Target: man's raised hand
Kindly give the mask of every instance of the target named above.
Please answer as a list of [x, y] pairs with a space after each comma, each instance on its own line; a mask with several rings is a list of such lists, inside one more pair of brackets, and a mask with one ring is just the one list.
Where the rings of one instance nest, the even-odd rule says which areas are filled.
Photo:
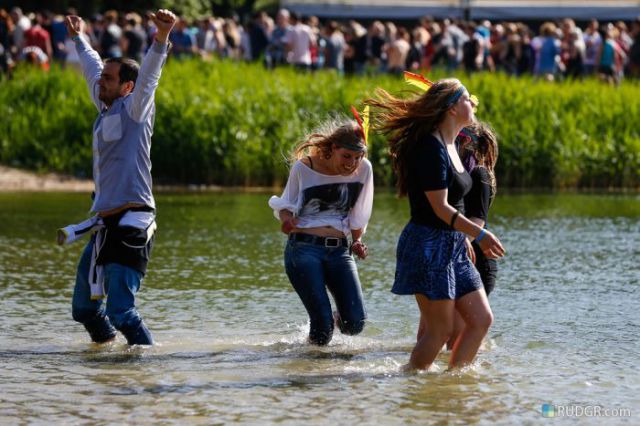
[[73, 15], [68, 15], [65, 19], [65, 24], [68, 32], [71, 37], [78, 36], [84, 32], [85, 25], [84, 21], [81, 17]]
[[159, 9], [155, 14], [150, 12], [149, 17], [154, 23], [157, 29], [156, 39], [160, 42], [166, 43], [168, 39], [169, 34], [177, 21], [176, 15], [169, 10], [165, 9]]

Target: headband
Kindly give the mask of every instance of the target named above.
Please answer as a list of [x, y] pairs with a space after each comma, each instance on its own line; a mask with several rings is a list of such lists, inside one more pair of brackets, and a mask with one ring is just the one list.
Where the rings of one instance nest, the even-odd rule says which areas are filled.
[[[433, 82], [420, 75], [405, 71], [404, 74], [404, 78], [405, 82], [409, 84], [417, 87], [426, 92], [435, 84]], [[453, 106], [460, 98], [467, 89], [462, 85], [447, 101], [447, 107]], [[472, 103], [475, 105], [473, 109], [475, 113], [477, 108], [479, 104], [478, 98], [474, 95], [470, 95], [469, 97]]]

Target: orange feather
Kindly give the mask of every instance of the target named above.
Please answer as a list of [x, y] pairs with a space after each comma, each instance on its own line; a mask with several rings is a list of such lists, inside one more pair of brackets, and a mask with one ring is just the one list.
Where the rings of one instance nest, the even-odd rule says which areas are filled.
[[410, 73], [412, 72], [404, 71], [404, 79], [406, 83], [413, 85], [427, 92], [434, 83], [422, 76], [418, 74]]

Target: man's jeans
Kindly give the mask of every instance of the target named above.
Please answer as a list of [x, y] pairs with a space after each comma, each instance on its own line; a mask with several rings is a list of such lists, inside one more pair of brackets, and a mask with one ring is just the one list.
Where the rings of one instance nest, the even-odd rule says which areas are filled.
[[116, 329], [122, 332], [129, 344], [151, 345], [153, 342], [150, 334], [135, 307], [135, 296], [141, 285], [143, 274], [135, 269], [116, 263], [111, 263], [104, 265], [104, 284], [107, 295], [106, 310], [103, 306], [102, 300], [91, 300], [90, 288], [88, 280], [92, 249], [95, 242], [95, 236], [93, 236], [85, 248], [78, 265], [77, 274], [72, 303], [72, 314], [74, 320], [83, 324], [94, 342], [101, 343], [107, 341], [115, 336]]
[[310, 330], [309, 339], [310, 343], [318, 345], [325, 345], [329, 343], [332, 337], [334, 325], [330, 300], [327, 292], [327, 288], [332, 294], [336, 304], [339, 317], [336, 322], [342, 333], [352, 335], [358, 334], [363, 330], [366, 316], [363, 304], [362, 292], [355, 262], [347, 247], [330, 247], [297, 241], [288, 241], [285, 251], [285, 269], [290, 281], [303, 303], [310, 317]]

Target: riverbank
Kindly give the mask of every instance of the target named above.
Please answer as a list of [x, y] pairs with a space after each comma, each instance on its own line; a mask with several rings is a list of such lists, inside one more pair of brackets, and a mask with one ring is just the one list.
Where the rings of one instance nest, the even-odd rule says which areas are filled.
[[0, 192], [19, 191], [32, 191], [89, 192], [93, 190], [93, 182], [90, 180], [79, 179], [74, 177], [52, 173], [40, 174], [19, 169], [4, 166], [0, 166]]
[[[94, 188], [94, 184], [92, 180], [78, 178], [70, 176], [52, 173], [40, 174], [32, 172], [0, 165], [0, 192], [91, 192]], [[213, 185], [188, 184], [186, 185], [154, 185], [154, 191], [171, 192], [221, 192], [225, 191], [232, 192], [255, 192], [260, 193], [273, 191], [278, 192], [283, 189], [279, 187], [262, 187], [264, 186], [250, 187], [225, 186]]]
[[[92, 180], [84, 179], [53, 173], [40, 174], [33, 172], [0, 165], [0, 192], [91, 192], [95, 188]], [[282, 191], [282, 186], [254, 186], [246, 187], [197, 184], [177, 185], [155, 184], [153, 190], [159, 192], [171, 193], [208, 192], [277, 193]], [[640, 194], [640, 188], [611, 188], [587, 189], [551, 190], [547, 188], [500, 188], [501, 194], [545, 194], [557, 192], [563, 193], [612, 194]], [[393, 192], [393, 188], [376, 187], [376, 190]]]

